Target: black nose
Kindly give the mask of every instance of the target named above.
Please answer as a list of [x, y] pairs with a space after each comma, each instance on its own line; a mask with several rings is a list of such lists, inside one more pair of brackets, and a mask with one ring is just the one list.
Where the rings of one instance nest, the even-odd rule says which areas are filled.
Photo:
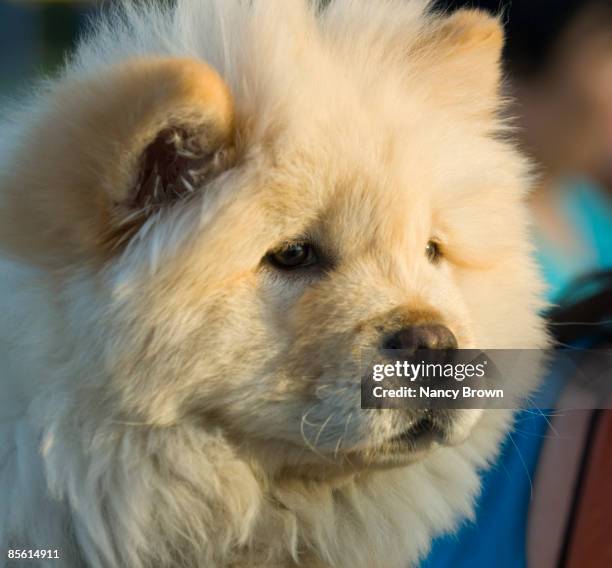
[[419, 349], [457, 349], [457, 342], [455, 336], [448, 328], [440, 324], [425, 324], [406, 327], [385, 337], [382, 343], [382, 349], [386, 350], [397, 349], [413, 351]]

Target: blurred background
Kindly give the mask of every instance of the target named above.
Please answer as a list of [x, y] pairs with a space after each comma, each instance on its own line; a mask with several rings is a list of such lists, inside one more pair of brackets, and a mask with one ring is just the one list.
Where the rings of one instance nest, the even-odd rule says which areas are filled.
[[[538, 260], [549, 286], [551, 329], [561, 346], [612, 347], [612, 101], [612, 0], [437, 0], [435, 8], [446, 11], [472, 6], [500, 14], [508, 36], [503, 58], [505, 89], [513, 100], [509, 113], [517, 127], [518, 142], [534, 162], [538, 176], [530, 201], [535, 217], [534, 236]], [[505, 446], [498, 466], [486, 477], [476, 523], [464, 529], [455, 537], [437, 542], [424, 566], [431, 568], [472, 566], [597, 567], [612, 566], [612, 411], [597, 410], [566, 416], [520, 417], [513, 441]], [[33, 79], [56, 70], [92, 16], [104, 6], [100, 1], [0, 0], [0, 102], [27, 92]]]
[[75, 1], [0, 0], [0, 97], [18, 94], [20, 90], [26, 88], [31, 80], [41, 74], [51, 72], [62, 63], [66, 50], [72, 47], [79, 33], [86, 25], [88, 17], [96, 11], [101, 3], [85, 0]]

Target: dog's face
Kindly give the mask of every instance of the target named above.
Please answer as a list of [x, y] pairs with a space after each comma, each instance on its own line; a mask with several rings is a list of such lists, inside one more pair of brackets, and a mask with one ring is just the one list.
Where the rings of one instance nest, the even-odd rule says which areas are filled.
[[[461, 443], [480, 418], [480, 411], [417, 412], [360, 410], [360, 378], [384, 348], [538, 347], [543, 343], [542, 327], [537, 316], [539, 285], [529, 259], [524, 205], [525, 163], [497, 133], [497, 63], [502, 38], [496, 23], [481, 14], [463, 13], [431, 24], [429, 41], [418, 40], [408, 51], [415, 62], [404, 76], [395, 57], [371, 70], [344, 67], [350, 50], [337, 37], [310, 49], [303, 75], [286, 79], [292, 87], [241, 87], [238, 80], [229, 87], [206, 65], [181, 59], [138, 59], [60, 86], [17, 157], [13, 174], [5, 179], [8, 215], [20, 221], [6, 224], [4, 239], [17, 253], [46, 264], [66, 289], [66, 307], [85, 372], [95, 364], [95, 378], [85, 378], [77, 391], [105, 405], [104, 420], [167, 426], [188, 423], [222, 432], [242, 454], [279, 474], [322, 473], [407, 463], [438, 443]], [[328, 50], [326, 60], [315, 50]]]

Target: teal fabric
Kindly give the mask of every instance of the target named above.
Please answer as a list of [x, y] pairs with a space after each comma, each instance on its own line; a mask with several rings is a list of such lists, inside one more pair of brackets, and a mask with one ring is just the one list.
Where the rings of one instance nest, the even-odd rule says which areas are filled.
[[564, 288], [575, 278], [597, 269], [612, 268], [612, 200], [595, 186], [584, 180], [577, 179], [562, 183], [557, 194], [557, 200], [553, 205], [573, 229], [581, 254], [569, 256], [567, 252], [549, 241], [541, 234], [535, 233], [534, 238], [537, 248], [537, 259], [549, 287], [549, 300], [556, 301], [562, 296]]
[[[422, 568], [522, 568], [526, 566], [526, 545], [527, 523], [532, 490], [531, 484], [535, 474], [539, 455], [548, 426], [546, 419], [532, 410], [518, 413], [515, 429], [505, 441], [499, 459], [483, 478], [483, 489], [477, 505], [475, 522], [464, 524], [456, 535], [442, 537], [434, 541], [431, 552], [422, 564]], [[559, 299], [565, 289], [574, 278], [597, 269], [612, 267], [612, 201], [595, 187], [581, 180], [572, 180], [563, 184], [557, 193], [559, 210], [573, 230], [585, 253], [572, 258], [541, 236], [536, 234], [537, 256], [550, 287], [549, 296], [553, 302]]]

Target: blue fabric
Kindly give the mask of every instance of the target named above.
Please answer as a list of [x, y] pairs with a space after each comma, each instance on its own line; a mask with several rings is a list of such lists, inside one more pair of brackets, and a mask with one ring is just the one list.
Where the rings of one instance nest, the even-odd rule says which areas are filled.
[[434, 542], [431, 553], [421, 566], [429, 568], [494, 567], [499, 568], [518, 568], [526, 566], [526, 521], [531, 495], [530, 484], [547, 427], [547, 423], [542, 417], [523, 410], [517, 418], [516, 429], [504, 442], [500, 459], [483, 477], [483, 491], [477, 507], [475, 522], [464, 525], [457, 534], [440, 538]]
[[[527, 523], [532, 489], [531, 482], [535, 475], [539, 455], [548, 427], [546, 418], [529, 409], [518, 413], [515, 430], [505, 439], [498, 461], [483, 477], [483, 489], [477, 505], [475, 522], [465, 523], [455, 535], [442, 537], [434, 541], [430, 555], [422, 562], [422, 568], [474, 568], [494, 566], [498, 568], [522, 568], [526, 566], [526, 545]], [[596, 269], [612, 267], [612, 203], [596, 189], [583, 181], [574, 181], [563, 186], [558, 193], [560, 212], [575, 232], [587, 254], [572, 258], [539, 235], [535, 237], [538, 248], [538, 258], [550, 287], [550, 299], [555, 301], [573, 278]]]

